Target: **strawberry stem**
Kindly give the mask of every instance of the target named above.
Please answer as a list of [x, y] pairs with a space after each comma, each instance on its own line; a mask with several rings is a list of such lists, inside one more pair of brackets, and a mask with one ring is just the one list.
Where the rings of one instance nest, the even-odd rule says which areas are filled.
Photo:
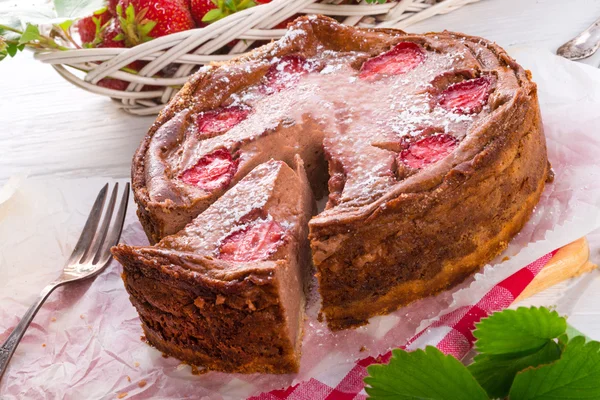
[[4, 30], [19, 34], [23, 34], [23, 32], [9, 26], [4, 25], [0, 24], [0, 30]]

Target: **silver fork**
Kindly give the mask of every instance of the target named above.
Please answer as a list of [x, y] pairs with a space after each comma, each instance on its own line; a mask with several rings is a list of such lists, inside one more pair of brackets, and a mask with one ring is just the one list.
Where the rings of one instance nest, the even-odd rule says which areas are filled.
[[[53, 290], [64, 284], [89, 278], [97, 275], [104, 270], [111, 260], [110, 248], [118, 243], [122, 231], [129, 195], [129, 183], [126, 184], [117, 213], [113, 219], [113, 213], [117, 199], [118, 183], [114, 187], [106, 208], [105, 206], [109, 185], [108, 183], [100, 190], [77, 243], [70, 257], [64, 267], [61, 275], [42, 290], [38, 298], [25, 314], [19, 323], [0, 348], [0, 379], [1, 379], [15, 350], [29, 325], [44, 302]], [[100, 224], [102, 213], [104, 216]]]

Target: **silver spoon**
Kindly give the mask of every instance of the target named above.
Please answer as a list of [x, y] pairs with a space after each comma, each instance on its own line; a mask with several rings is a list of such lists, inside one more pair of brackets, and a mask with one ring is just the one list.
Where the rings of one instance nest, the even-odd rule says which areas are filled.
[[589, 57], [595, 53], [600, 46], [600, 18], [589, 27], [577, 36], [564, 44], [557, 49], [557, 54], [571, 60], [580, 60]]

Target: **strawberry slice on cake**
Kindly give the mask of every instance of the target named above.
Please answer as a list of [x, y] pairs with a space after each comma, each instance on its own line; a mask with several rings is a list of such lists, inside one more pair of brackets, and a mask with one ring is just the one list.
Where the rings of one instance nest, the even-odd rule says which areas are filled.
[[209, 138], [226, 132], [247, 118], [249, 111], [238, 107], [228, 107], [214, 110], [210, 110], [199, 114], [196, 122], [198, 135], [203, 138]]
[[275, 63], [271, 65], [265, 76], [266, 86], [264, 90], [268, 93], [278, 92], [284, 89], [294, 86], [299, 81], [301, 77], [311, 72], [311, 66], [304, 57], [296, 55], [288, 55], [283, 57]]
[[419, 45], [412, 42], [401, 42], [389, 51], [378, 56], [370, 59], [363, 64], [359, 75], [361, 79], [372, 80], [379, 76], [392, 75], [398, 75], [406, 73], [414, 69], [422, 63], [425, 59], [425, 54]]
[[476, 79], [461, 81], [450, 86], [439, 95], [438, 100], [440, 106], [445, 109], [451, 111], [464, 114], [471, 114], [480, 112], [488, 99], [491, 82], [489, 78], [485, 77], [476, 78]]
[[457, 145], [457, 141], [453, 136], [446, 134], [435, 134], [419, 140], [411, 144], [399, 154], [399, 160], [405, 164], [412, 168], [419, 169], [441, 160], [451, 154]]
[[236, 163], [232, 158], [231, 154], [226, 149], [218, 149], [213, 152], [201, 158], [194, 167], [184, 171], [180, 177], [182, 181], [189, 185], [196, 186], [206, 191], [212, 191], [228, 186], [236, 170]]

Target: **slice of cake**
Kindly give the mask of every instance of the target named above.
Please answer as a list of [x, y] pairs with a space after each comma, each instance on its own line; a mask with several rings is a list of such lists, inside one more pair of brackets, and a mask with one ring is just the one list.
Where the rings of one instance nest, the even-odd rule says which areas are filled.
[[314, 210], [314, 202], [301, 162], [297, 161], [297, 172], [281, 161], [271, 160], [258, 166], [180, 232], [166, 237], [153, 247], [136, 247], [121, 245], [113, 248], [113, 254], [124, 266], [123, 278], [132, 302], [139, 312], [147, 340], [158, 349], [191, 364], [214, 370], [234, 372], [290, 373], [298, 370], [305, 299], [304, 291], [309, 273], [309, 254], [307, 238], [307, 224]]

